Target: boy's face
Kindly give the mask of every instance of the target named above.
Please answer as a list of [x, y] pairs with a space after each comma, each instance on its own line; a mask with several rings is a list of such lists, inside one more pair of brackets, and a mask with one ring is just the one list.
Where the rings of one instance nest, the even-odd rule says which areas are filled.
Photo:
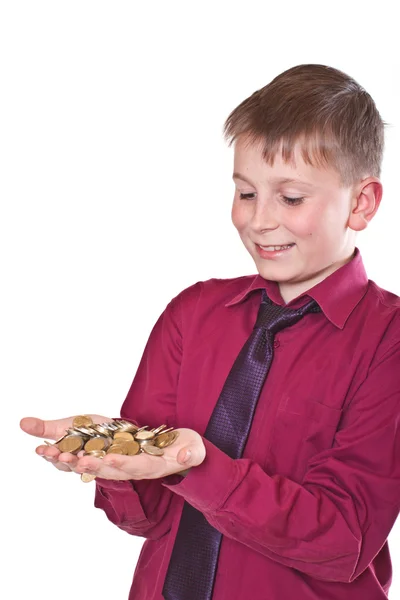
[[[352, 258], [354, 252], [356, 231], [350, 230], [348, 223], [355, 199], [353, 188], [344, 188], [336, 171], [317, 168], [305, 163], [297, 147], [294, 157], [296, 165], [285, 163], [279, 152], [272, 167], [262, 158], [261, 145], [245, 146], [245, 140], [239, 137], [236, 142], [234, 156], [234, 180], [236, 188], [232, 209], [232, 220], [243, 242], [253, 259], [262, 278], [278, 281], [281, 294], [286, 303], [317, 284]], [[259, 246], [278, 246], [292, 244], [290, 249], [274, 252], [269, 249], [262, 251]], [[303, 198], [290, 202], [290, 198]], [[283, 181], [287, 179], [297, 181]]]

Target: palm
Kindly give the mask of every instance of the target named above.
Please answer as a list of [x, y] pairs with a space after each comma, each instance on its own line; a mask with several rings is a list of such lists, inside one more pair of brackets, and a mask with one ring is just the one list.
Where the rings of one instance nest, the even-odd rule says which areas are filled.
[[[27, 433], [36, 437], [52, 440], [58, 440], [65, 434], [67, 429], [72, 427], [74, 416], [56, 420], [43, 420], [32, 417], [23, 418], [20, 422], [21, 429]], [[73, 470], [79, 459], [72, 454], [68, 454], [68, 459], [67, 463], [60, 461], [59, 457], [63, 458], [67, 453], [61, 454], [59, 450], [54, 446], [39, 445], [36, 449], [36, 453], [43, 457], [54, 465], [58, 470], [67, 471]], [[101, 423], [112, 419], [98, 415], [89, 415], [94, 422]]]
[[77, 472], [88, 470], [95, 473], [99, 478], [118, 480], [128, 480], [155, 479], [167, 476], [185, 470], [184, 455], [187, 448], [192, 448], [194, 456], [190, 466], [197, 466], [205, 459], [205, 449], [200, 435], [191, 429], [184, 428], [175, 430], [180, 433], [175, 442], [170, 446], [165, 448], [163, 456], [152, 456], [144, 453], [134, 456], [124, 456], [111, 453], [102, 459], [86, 456], [80, 458], [76, 468]]

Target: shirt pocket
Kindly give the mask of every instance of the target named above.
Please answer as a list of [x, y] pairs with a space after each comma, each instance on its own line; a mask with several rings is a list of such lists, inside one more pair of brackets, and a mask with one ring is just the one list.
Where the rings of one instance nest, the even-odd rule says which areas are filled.
[[278, 408], [271, 433], [267, 456], [266, 467], [269, 474], [280, 474], [300, 483], [306, 473], [309, 460], [317, 454], [325, 450], [332, 448], [334, 439], [342, 413], [341, 409], [332, 408], [317, 401], [308, 399], [296, 399], [286, 398], [284, 403]]

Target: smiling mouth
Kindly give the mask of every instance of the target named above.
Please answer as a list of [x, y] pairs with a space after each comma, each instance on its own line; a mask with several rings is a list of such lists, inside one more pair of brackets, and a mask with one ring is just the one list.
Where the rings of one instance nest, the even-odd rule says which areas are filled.
[[289, 243], [291, 244], [281, 245], [269, 245], [265, 246], [258, 244], [256, 245], [259, 246], [262, 250], [267, 251], [277, 251], [287, 249], [295, 245], [294, 243]]

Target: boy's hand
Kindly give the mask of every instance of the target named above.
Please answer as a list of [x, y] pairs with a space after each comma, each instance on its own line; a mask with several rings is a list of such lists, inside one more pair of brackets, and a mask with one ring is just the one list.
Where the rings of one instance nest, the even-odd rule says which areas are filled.
[[[73, 416], [63, 419], [46, 421], [32, 417], [23, 418], [20, 422], [21, 429], [27, 433], [34, 436], [50, 440], [58, 440], [63, 436], [68, 428], [72, 428], [72, 424], [75, 417]], [[69, 453], [62, 453], [54, 446], [41, 445], [36, 448], [36, 453], [52, 463], [57, 469], [68, 472], [75, 469], [73, 469], [74, 464], [78, 462], [77, 457]], [[103, 416], [93, 414], [89, 415], [95, 423], [109, 422], [113, 420]], [[69, 465], [59, 460], [61, 453], [62, 457], [66, 455], [71, 458]]]
[[[205, 448], [201, 436], [193, 430], [184, 428], [174, 430], [180, 433], [174, 443], [167, 447], [163, 448], [164, 454], [160, 456], [153, 456], [145, 453], [141, 453], [135, 456], [127, 456], [115, 454], [109, 454], [101, 459], [89, 455], [80, 458], [73, 469], [78, 473], [85, 472], [95, 474], [96, 477], [113, 480], [126, 480], [157, 479], [185, 471], [202, 463], [206, 454]], [[69, 465], [71, 455], [64, 454], [60, 456], [60, 460], [66, 460]]]
[[[183, 428], [175, 430], [180, 434], [173, 444], [163, 449], [164, 456], [152, 456], [144, 453], [134, 456], [127, 456], [115, 454], [110, 454], [101, 459], [88, 455], [83, 457], [83, 450], [76, 455], [69, 453], [62, 453], [54, 446], [41, 445], [36, 448], [37, 454], [42, 456], [60, 470], [81, 473], [92, 473], [101, 478], [114, 480], [147, 479], [155, 479], [185, 471], [202, 463], [205, 457], [206, 452], [201, 436], [192, 429]], [[21, 420], [20, 426], [26, 432], [32, 435], [53, 440], [59, 439], [72, 424], [74, 417], [59, 420], [47, 421], [29, 417]], [[89, 415], [94, 422], [100, 423], [113, 420], [112, 419], [97, 415]]]

